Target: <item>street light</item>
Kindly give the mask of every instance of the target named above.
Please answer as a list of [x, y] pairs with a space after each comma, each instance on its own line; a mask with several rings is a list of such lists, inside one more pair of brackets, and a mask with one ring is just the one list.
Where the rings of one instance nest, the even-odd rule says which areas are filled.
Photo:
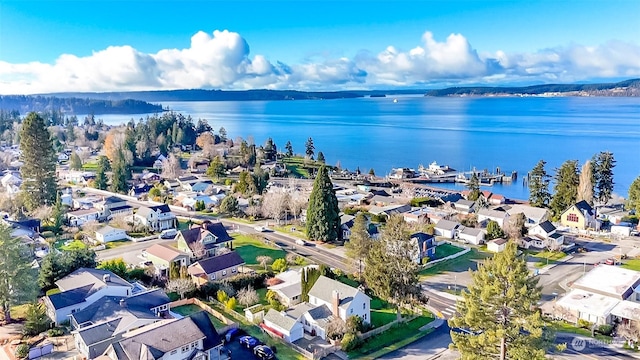
[[457, 295], [457, 275], [454, 275], [454, 294]]

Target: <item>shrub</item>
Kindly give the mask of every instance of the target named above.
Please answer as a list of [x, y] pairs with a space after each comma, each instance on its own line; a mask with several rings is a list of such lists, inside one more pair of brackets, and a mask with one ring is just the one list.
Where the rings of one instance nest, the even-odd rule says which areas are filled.
[[230, 297], [225, 303], [225, 308], [228, 310], [234, 310], [237, 304], [235, 297]]
[[588, 321], [583, 319], [579, 319], [577, 325], [578, 323], [578, 327], [588, 329], [592, 328], [591, 327], [591, 323]]
[[48, 331], [48, 336], [51, 337], [56, 337], [64, 335], [64, 330], [60, 328], [53, 328]]
[[341, 343], [342, 350], [347, 352], [352, 350], [358, 347], [359, 345], [359, 339], [355, 334], [351, 333], [348, 333], [344, 335], [344, 336]]
[[352, 333], [361, 332], [365, 330], [365, 325], [361, 317], [352, 315], [347, 318], [346, 324], [347, 332]]
[[79, 232], [74, 235], [73, 239], [79, 241], [83, 240], [84, 236], [82, 233]]
[[281, 259], [276, 259], [271, 266], [273, 270], [274, 271], [279, 273], [284, 271], [287, 270], [288, 266], [286, 259], [279, 258]]
[[29, 350], [29, 346], [26, 344], [21, 344], [17, 346], [14, 353], [17, 358], [24, 358], [28, 356]]
[[421, 260], [421, 264], [424, 265], [425, 265], [429, 262], [430, 258], [428, 257], [423, 257]]
[[228, 300], [228, 296], [226, 292], [223, 290], [218, 290], [216, 294], [216, 297], [219, 302], [224, 303]]
[[611, 325], [600, 325], [598, 328], [598, 332], [602, 334], [602, 335], [609, 336], [612, 334], [613, 330], [613, 326]]

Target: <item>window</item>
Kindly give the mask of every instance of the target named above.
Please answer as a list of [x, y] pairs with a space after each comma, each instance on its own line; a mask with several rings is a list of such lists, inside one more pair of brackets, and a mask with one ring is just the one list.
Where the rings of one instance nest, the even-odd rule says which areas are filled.
[[234, 267], [233, 269], [232, 267], [232, 273], [236, 273], [237, 271], [238, 270]]
[[177, 349], [170, 352], [172, 353], [169, 354], [173, 355], [177, 353]]
[[350, 314], [353, 314], [353, 308], [350, 309]]
[[185, 352], [189, 351], [189, 345], [184, 345], [186, 346], [182, 346], [181, 351], [181, 352]]
[[227, 271], [225, 270], [223, 270], [222, 273], [223, 276], [227, 275]]
[[366, 310], [366, 303], [363, 303], [363, 307], [362, 305], [363, 310]]
[[572, 222], [578, 222], [579, 220], [577, 215], [573, 213], [571, 213], [567, 215], [567, 221]]

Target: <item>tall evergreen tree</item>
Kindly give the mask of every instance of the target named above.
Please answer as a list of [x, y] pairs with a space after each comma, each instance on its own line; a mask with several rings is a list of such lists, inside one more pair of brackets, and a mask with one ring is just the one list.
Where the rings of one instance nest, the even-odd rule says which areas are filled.
[[629, 188], [628, 192], [628, 196], [627, 200], [629, 209], [633, 209], [636, 211], [636, 215], [640, 213], [640, 176], [634, 180]]
[[545, 169], [546, 162], [544, 160], [540, 160], [532, 170], [529, 176], [529, 201], [532, 206], [539, 207], [548, 207], [551, 196], [549, 190], [549, 176]]
[[554, 218], [558, 218], [564, 210], [576, 202], [577, 196], [577, 191], [579, 183], [578, 166], [578, 160], [568, 160], [563, 163], [559, 169], [557, 169], [554, 178], [555, 182], [554, 191], [550, 206], [553, 213]]
[[71, 153], [69, 163], [71, 169], [76, 170], [81, 170], [82, 168], [82, 161], [79, 155], [78, 155], [75, 151]]
[[451, 331], [453, 343], [463, 360], [508, 359], [545, 359], [546, 341], [550, 335], [544, 332], [544, 323], [537, 308], [537, 304], [541, 297], [541, 288], [537, 285], [538, 279], [530, 274], [524, 259], [516, 256], [517, 248], [515, 243], [509, 243], [504, 251], [485, 261], [472, 275], [472, 284], [462, 294], [464, 301], [457, 302], [457, 314], [449, 321], [450, 327], [469, 329], [473, 334], [462, 334]]
[[313, 159], [315, 152], [315, 148], [313, 140], [310, 136], [306, 141], [305, 146], [305, 154], [307, 158], [312, 159]]
[[607, 202], [611, 199], [614, 187], [613, 170], [616, 163], [613, 153], [606, 151], [598, 153], [595, 157], [593, 171], [595, 190], [595, 197], [598, 202], [603, 204]]
[[128, 189], [128, 181], [130, 178], [130, 171], [129, 166], [125, 158], [124, 150], [120, 149], [112, 165], [111, 191], [121, 193], [127, 193]]
[[358, 271], [358, 277], [362, 278], [362, 264], [366, 259], [371, 249], [373, 242], [366, 228], [367, 220], [364, 214], [360, 213], [356, 217], [353, 225], [351, 229], [351, 233], [348, 241], [345, 245], [346, 251], [346, 256], [350, 258], [355, 264], [354, 264]]
[[11, 236], [11, 228], [5, 225], [0, 225], [0, 307], [7, 322], [11, 321], [10, 307], [14, 305], [35, 300], [38, 293], [38, 289], [36, 284], [37, 272], [31, 266], [31, 259], [29, 255], [29, 251], [20, 239]]
[[285, 146], [286, 152], [286, 156], [289, 157], [293, 157], [294, 154], [293, 151], [292, 145], [290, 141], [287, 141], [286, 145]]
[[317, 157], [317, 161], [320, 163], [324, 164], [326, 160], [325, 161], [325, 157], [323, 153], [324, 152], [319, 152]]
[[98, 157], [97, 162], [97, 167], [96, 176], [93, 185], [96, 189], [105, 190], [107, 189], [107, 184], [108, 182], [106, 173], [110, 168], [109, 159], [103, 155]]
[[412, 241], [408, 227], [402, 216], [393, 214], [388, 221], [382, 233], [380, 241], [376, 241], [370, 251], [365, 263], [364, 276], [367, 286], [372, 289], [375, 294], [383, 299], [395, 303], [397, 307], [397, 316], [400, 320], [400, 311], [403, 306], [409, 304], [418, 298], [420, 291], [418, 284], [418, 266], [415, 260], [418, 256], [418, 249]]
[[325, 242], [335, 240], [339, 238], [340, 217], [337, 198], [330, 178], [329, 177], [327, 167], [321, 166], [316, 177], [310, 197], [307, 213], [306, 230], [308, 238]]
[[213, 160], [210, 163], [206, 171], [207, 176], [211, 177], [216, 183], [218, 181], [225, 176], [225, 166], [220, 156], [215, 156]]
[[26, 116], [22, 123], [22, 129], [20, 133], [20, 140], [21, 158], [23, 165], [20, 170], [23, 181], [21, 187], [25, 205], [28, 210], [32, 210], [42, 205], [52, 205], [56, 198], [57, 187], [55, 170], [56, 166], [56, 158], [50, 133], [44, 119], [36, 113], [32, 112]]
[[468, 200], [473, 201], [475, 201], [479, 199], [480, 195], [480, 191], [479, 180], [475, 172], [474, 172], [471, 177], [471, 178], [466, 185], [469, 191]]
[[57, 195], [56, 202], [53, 208], [52, 213], [52, 217], [53, 221], [52, 225], [53, 231], [56, 235], [62, 233], [62, 227], [64, 219], [64, 212], [59, 192]]

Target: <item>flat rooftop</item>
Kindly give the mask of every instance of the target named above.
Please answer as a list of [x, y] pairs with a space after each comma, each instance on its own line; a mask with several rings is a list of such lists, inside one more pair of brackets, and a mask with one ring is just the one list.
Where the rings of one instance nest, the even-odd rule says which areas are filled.
[[606, 317], [610, 314], [612, 309], [621, 301], [607, 296], [578, 289], [574, 289], [557, 301], [556, 306], [579, 312], [601, 317]]
[[635, 288], [640, 282], [640, 272], [632, 270], [625, 269], [618, 266], [608, 265], [601, 264], [597, 266], [573, 283], [573, 287], [584, 290], [607, 295], [623, 300], [623, 295], [631, 288]]

